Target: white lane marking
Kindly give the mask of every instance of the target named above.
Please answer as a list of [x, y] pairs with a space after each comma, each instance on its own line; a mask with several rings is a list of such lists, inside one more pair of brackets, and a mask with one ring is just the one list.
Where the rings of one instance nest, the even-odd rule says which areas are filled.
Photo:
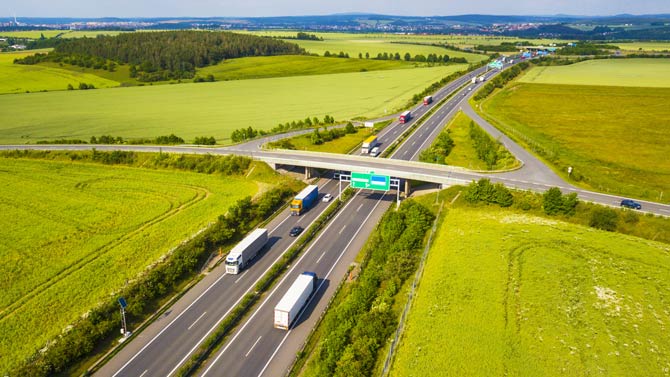
[[412, 142], [411, 146], [414, 146], [416, 144], [416, 140]]
[[213, 283], [202, 293], [190, 304], [166, 326], [143, 347], [114, 374], [113, 377], [117, 376], [126, 367], [138, 356], [158, 338], [164, 332], [176, 321], [185, 313], [196, 303], [211, 289], [222, 279], [228, 274], [224, 272], [221, 277], [220, 277]]
[[408, 150], [405, 150], [404, 154], [403, 152], [403, 156], [407, 154], [408, 152]]
[[145, 370], [140, 376], [141, 377], [145, 376], [148, 371], [149, 370]]
[[[295, 323], [300, 320], [300, 318], [304, 312], [305, 309], [309, 306], [316, 295], [330, 275], [335, 267], [338, 263], [360, 231], [376, 208], [380, 204], [387, 192], [385, 192], [361, 224], [358, 229], [349, 242], [343, 249], [337, 260], [333, 264], [330, 269], [321, 282], [311, 297], [298, 314], [294, 322]], [[258, 375], [258, 377], [261, 377], [265, 370], [266, 370], [270, 363], [289, 335], [293, 329], [289, 329], [288, 331], [267, 362], [264, 367]]]
[[281, 253], [278, 256], [258, 278], [238, 299], [208, 331], [189, 351], [168, 374], [168, 377], [173, 374], [198, 346], [211, 334], [228, 315], [238, 304], [242, 300], [244, 296], [252, 290], [255, 286], [265, 275], [283, 256], [288, 249], [289, 249], [298, 241], [299, 237], [296, 237], [294, 241]]
[[362, 207], [364, 203], [360, 203], [362, 204], [356, 209], [356, 212], [359, 212]]
[[192, 327], [207, 313], [206, 311], [202, 313], [191, 325], [191, 326], [188, 327], [187, 330], [191, 330]]
[[342, 214], [346, 212], [346, 208], [352, 203], [361, 190], [358, 190], [354, 196], [339, 212], [313, 242], [303, 253], [297, 261], [295, 262], [290, 270], [284, 273], [284, 277], [277, 283], [275, 287], [266, 297], [264, 301], [260, 304], [256, 310], [231, 339], [227, 345], [221, 350], [218, 356], [214, 359], [206, 370], [202, 373], [201, 377], [207, 375], [207, 374], [239, 336], [252, 321], [259, 312], [260, 312], [270, 299], [277, 291], [285, 281], [301, 262], [309, 253], [312, 249], [325, 234], [327, 234], [330, 228]]
[[346, 225], [344, 225], [340, 231], [337, 233], [341, 235], [344, 230], [346, 227]]
[[247, 269], [244, 273], [243, 271], [243, 275], [242, 273], [239, 278], [235, 280], [234, 284], [238, 283], [243, 277], [245, 274], [249, 272], [249, 269]]
[[318, 264], [323, 257], [324, 256], [325, 256], [326, 251], [324, 251], [321, 256], [317, 259], [316, 264]]
[[253, 349], [255, 347], [262, 337], [263, 336], [259, 336], [259, 337], [249, 350], [245, 355], [245, 357], [248, 357], [251, 352]]

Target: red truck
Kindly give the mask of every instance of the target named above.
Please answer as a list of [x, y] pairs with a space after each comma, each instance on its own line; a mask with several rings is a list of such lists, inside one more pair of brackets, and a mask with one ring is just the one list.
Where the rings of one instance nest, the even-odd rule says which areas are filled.
[[432, 96], [426, 96], [425, 98], [424, 96], [423, 103], [424, 105], [428, 105], [432, 103], [433, 101], [433, 100]]
[[399, 122], [403, 124], [407, 122], [411, 119], [411, 112], [409, 111], [404, 111], [399, 117]]

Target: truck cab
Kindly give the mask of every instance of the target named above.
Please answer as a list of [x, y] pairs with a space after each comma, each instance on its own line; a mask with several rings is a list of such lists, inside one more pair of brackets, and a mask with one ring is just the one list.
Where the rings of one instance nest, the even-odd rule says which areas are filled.
[[226, 272], [229, 274], [238, 274], [242, 266], [241, 265], [242, 261], [241, 260], [242, 256], [243, 255], [240, 254], [236, 255], [231, 255], [227, 256], [225, 263], [226, 267]]

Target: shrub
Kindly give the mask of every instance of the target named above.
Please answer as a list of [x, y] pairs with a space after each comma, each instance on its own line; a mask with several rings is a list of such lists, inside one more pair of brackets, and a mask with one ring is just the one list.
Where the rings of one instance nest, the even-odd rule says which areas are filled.
[[618, 218], [618, 214], [615, 210], [610, 208], [601, 207], [599, 208], [595, 208], [591, 214], [591, 218], [589, 222], [589, 226], [599, 229], [610, 231], [615, 231], [617, 227]]

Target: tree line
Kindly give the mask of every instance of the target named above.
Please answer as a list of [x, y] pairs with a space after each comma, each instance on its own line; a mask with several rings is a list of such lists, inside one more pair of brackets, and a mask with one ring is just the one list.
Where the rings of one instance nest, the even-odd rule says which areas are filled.
[[307, 128], [320, 125], [330, 125], [335, 123], [335, 118], [329, 115], [325, 115], [322, 121], [317, 117], [312, 118], [308, 117], [303, 120], [293, 121], [284, 123], [280, 123], [269, 131], [259, 130], [255, 129], [251, 126], [234, 130], [231, 134], [231, 140], [234, 142], [241, 142], [252, 139], [258, 136], [262, 136], [284, 132], [291, 130], [295, 130]]
[[364, 376], [373, 375], [378, 353], [388, 341], [399, 321], [394, 306], [405, 282], [415, 272], [418, 265], [426, 233], [430, 228], [434, 215], [425, 207], [414, 201], [404, 201], [398, 211], [390, 211], [385, 214], [369, 241], [360, 273], [355, 281], [349, 286], [338, 305], [331, 307], [324, 317], [322, 324], [322, 337], [308, 364], [313, 375], [324, 376]]
[[[101, 67], [108, 61], [131, 65], [131, 73], [140, 81], [159, 81], [173, 79], [194, 78], [195, 69], [215, 64], [227, 59], [251, 56], [262, 56], [296, 54], [303, 54], [304, 50], [295, 44], [271, 38], [225, 32], [175, 31], [146, 33], [125, 33], [115, 36], [100, 35], [95, 38], [68, 39], [56, 45], [53, 51], [49, 53], [47, 58], [42, 58], [50, 61], [76, 63], [82, 61], [93, 66], [99, 63]], [[14, 61], [20, 64], [34, 64], [42, 60], [25, 58]]]

